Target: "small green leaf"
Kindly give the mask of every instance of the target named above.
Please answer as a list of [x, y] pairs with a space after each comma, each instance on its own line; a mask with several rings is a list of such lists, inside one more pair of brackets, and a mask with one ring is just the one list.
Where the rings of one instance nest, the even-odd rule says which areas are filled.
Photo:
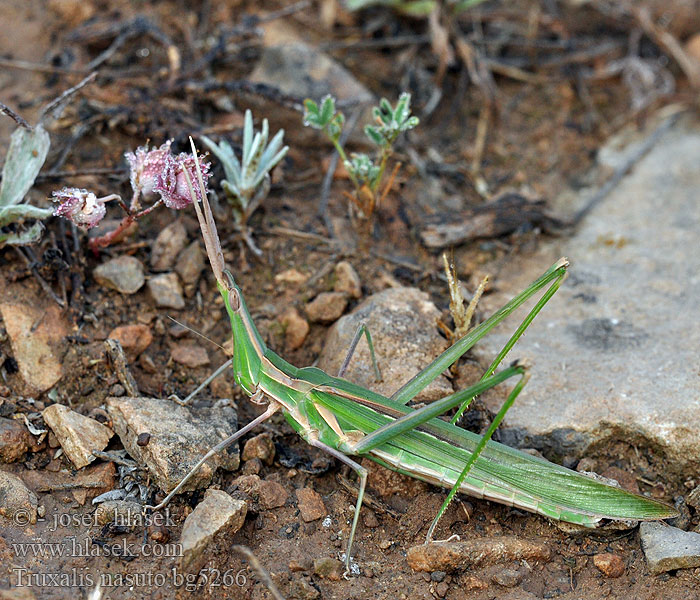
[[40, 123], [32, 130], [19, 127], [13, 132], [3, 168], [3, 177], [0, 186], [0, 207], [10, 206], [20, 203], [32, 186], [46, 158], [50, 145], [49, 135]]

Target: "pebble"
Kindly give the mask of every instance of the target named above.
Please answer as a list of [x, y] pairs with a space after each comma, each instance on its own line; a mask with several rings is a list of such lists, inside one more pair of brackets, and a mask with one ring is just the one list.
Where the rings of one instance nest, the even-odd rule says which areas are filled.
[[230, 547], [230, 538], [243, 526], [248, 508], [245, 501], [233, 498], [222, 490], [208, 489], [205, 493], [204, 498], [187, 517], [184, 523], [180, 539], [182, 555], [180, 561], [180, 566], [183, 571], [190, 572], [197, 572], [209, 559], [210, 546], [214, 544]]
[[312, 566], [311, 560], [307, 558], [302, 558], [299, 560], [293, 559], [289, 562], [288, 567], [291, 572], [302, 572], [310, 570]]
[[142, 447], [146, 446], [150, 442], [151, 434], [147, 432], [143, 432], [143, 433], [138, 434], [136, 442], [138, 446]]
[[700, 567], [700, 533], [686, 532], [659, 522], [641, 522], [640, 527], [640, 536], [649, 569], [652, 575], [657, 575], [671, 570]]
[[94, 450], [101, 451], [106, 447], [114, 433], [111, 429], [88, 417], [82, 415], [61, 404], [55, 404], [46, 408], [42, 413], [43, 419], [53, 432], [66, 455], [79, 470], [96, 459], [92, 453]]
[[247, 461], [256, 458], [260, 459], [263, 463], [269, 466], [272, 465], [275, 454], [275, 447], [270, 434], [266, 432], [250, 438], [245, 444], [241, 457], [243, 461]]
[[306, 312], [309, 318], [312, 322], [327, 323], [331, 323], [337, 320], [344, 312], [348, 302], [346, 294], [338, 292], [322, 292], [312, 301], [306, 305]]
[[439, 570], [447, 572], [466, 568], [498, 563], [524, 560], [533, 561], [548, 561], [550, 557], [550, 550], [547, 544], [525, 540], [512, 536], [494, 536], [484, 539], [478, 539], [461, 542], [448, 542], [437, 544], [426, 544], [409, 548], [407, 555], [407, 561], [413, 570], [430, 572]]
[[362, 513], [364, 526], [371, 529], [378, 527], [380, 524], [374, 511], [364, 508]]
[[331, 581], [340, 581], [345, 570], [343, 563], [339, 560], [329, 557], [324, 557], [314, 560], [314, 574], [324, 579], [327, 579]]
[[641, 494], [636, 477], [633, 474], [618, 467], [612, 466], [604, 470], [600, 476], [617, 481], [623, 489], [636, 494]]
[[0, 510], [0, 514], [10, 519], [13, 519], [14, 525], [23, 526], [36, 523], [37, 517], [38, 500], [36, 495], [29, 489], [19, 477], [1, 470], [0, 471]]
[[148, 291], [157, 306], [163, 308], [169, 308], [178, 310], [185, 307], [185, 302], [181, 285], [176, 273], [165, 273], [150, 278], [147, 285]]
[[243, 475], [234, 480], [233, 485], [237, 487], [250, 496], [260, 504], [261, 508], [269, 510], [283, 506], [288, 498], [288, 494], [285, 488], [280, 484], [274, 481], [268, 480], [262, 480], [258, 475]]
[[302, 519], [306, 522], [311, 522], [322, 518], [328, 514], [321, 495], [311, 488], [307, 487], [296, 490], [297, 503], [301, 514]]
[[183, 342], [175, 345], [171, 352], [171, 356], [174, 361], [184, 366], [191, 368], [196, 368], [209, 365], [210, 361], [207, 352], [202, 346], [188, 342]]
[[342, 261], [337, 263], [334, 270], [335, 280], [333, 287], [334, 291], [346, 294], [353, 298], [358, 299], [362, 297], [362, 292], [361, 281], [353, 266], [347, 261]]
[[321, 596], [320, 592], [304, 578], [300, 577], [293, 580], [290, 586], [291, 597], [300, 600], [318, 600]]
[[445, 597], [449, 589], [448, 583], [444, 582], [440, 582], [435, 586], [435, 590], [438, 597], [443, 598]]
[[183, 249], [187, 242], [187, 233], [183, 224], [179, 219], [166, 227], [159, 233], [153, 244], [151, 251], [150, 263], [152, 271], [167, 271], [171, 269], [175, 263], [176, 257]]
[[686, 501], [689, 506], [691, 506], [697, 510], [700, 509], [700, 485], [692, 490], [688, 495]]
[[193, 295], [200, 276], [205, 267], [205, 259], [199, 242], [195, 241], [185, 248], [178, 256], [175, 268], [176, 273], [180, 276], [184, 285], [186, 295], [189, 297]]
[[[107, 410], [113, 421], [114, 429], [129, 454], [137, 461], [147, 466], [156, 484], [166, 492], [172, 490], [208, 450], [237, 431], [237, 418], [235, 410], [229, 406], [217, 406], [210, 408], [193, 408], [180, 406], [168, 400], [143, 397], [127, 397], [121, 398], [109, 397], [107, 401]], [[216, 469], [220, 467], [229, 470], [236, 470], [240, 464], [237, 445], [233, 444], [225, 450], [212, 457], [195, 473], [183, 491], [196, 489], [208, 485]], [[152, 436], [147, 446], [138, 446], [138, 436], [146, 431]]]
[[[339, 319], [329, 331], [317, 366], [328, 373], [336, 374], [346, 356], [350, 344], [359, 326], [364, 323], [370, 331], [383, 380], [377, 383], [370, 356], [369, 348], [364, 335], [358, 344], [344, 377], [349, 380], [383, 394], [390, 396], [446, 349], [447, 341], [439, 335], [436, 325], [440, 313], [427, 294], [415, 288], [401, 287], [388, 289], [370, 296], [363, 301], [349, 314]], [[440, 375], [416, 397], [415, 402], [427, 402], [439, 399], [455, 391], [446, 377]]]
[[263, 468], [262, 461], [258, 458], [254, 458], [244, 462], [241, 472], [242, 475], [258, 475], [262, 472]]
[[4, 418], [0, 418], [0, 462], [5, 463], [14, 462], [20, 460], [30, 447], [34, 445], [34, 440], [32, 436], [23, 424], [15, 420]]
[[23, 477], [27, 484], [38, 493], [68, 490], [86, 492], [85, 499], [96, 497], [114, 489], [114, 481], [116, 473], [115, 465], [112, 461], [90, 465], [77, 472], [64, 469], [57, 472], [53, 472], [46, 470], [39, 470], [25, 471]]
[[295, 286], [302, 286], [309, 278], [309, 276], [300, 272], [296, 268], [291, 268], [276, 275], [274, 279], [277, 284], [285, 284]]
[[137, 526], [140, 527], [144, 524], [143, 511], [142, 505], [135, 501], [115, 500], [111, 500], [99, 504], [95, 511], [94, 516], [95, 520], [99, 525], [103, 526], [111, 523], [117, 526], [124, 527], [130, 531], [134, 530]]
[[518, 569], [504, 568], [493, 575], [492, 580], [495, 583], [503, 587], [511, 588], [517, 586], [522, 580], [522, 575]]
[[61, 353], [60, 348], [66, 335], [71, 331], [61, 308], [54, 304], [46, 306], [40, 299], [24, 298], [22, 303], [12, 302], [0, 303], [0, 312], [4, 326], [10, 339], [13, 355], [23, 380], [31, 389], [20, 392], [30, 395], [46, 391], [55, 385], [63, 376], [63, 367], [60, 359]]
[[131, 256], [123, 255], [108, 261], [96, 267], [93, 272], [93, 276], [98, 283], [103, 286], [117, 291], [124, 294], [134, 294], [142, 287], [145, 281], [144, 268], [141, 262], [136, 258]]
[[280, 316], [280, 321], [284, 327], [286, 347], [290, 350], [295, 350], [302, 346], [309, 332], [310, 327], [307, 321], [299, 313], [295, 307], [290, 307]]
[[593, 560], [594, 565], [605, 575], [611, 578], [617, 578], [623, 575], [625, 571], [625, 564], [623, 559], [618, 555], [611, 553], [602, 553], [594, 555]]
[[118, 340], [121, 344], [128, 357], [132, 360], [136, 358], [150, 345], [153, 340], [153, 336], [149, 326], [142, 324], [131, 324], [116, 327], [108, 334], [108, 338]]

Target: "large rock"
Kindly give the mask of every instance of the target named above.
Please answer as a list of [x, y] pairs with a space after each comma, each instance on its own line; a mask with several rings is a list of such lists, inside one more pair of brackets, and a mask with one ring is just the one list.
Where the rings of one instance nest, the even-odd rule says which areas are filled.
[[[230, 407], [222, 407], [190, 409], [167, 400], [142, 397], [112, 397], [107, 399], [107, 409], [113, 420], [115, 430], [130, 455], [148, 468], [157, 484], [167, 492], [173, 489], [200, 459], [211, 448], [237, 431], [237, 419], [235, 411]], [[233, 471], [239, 466], [238, 448], [235, 444], [214, 456], [203, 465], [186, 485], [183, 492], [208, 485], [218, 466]], [[137, 443], [139, 434], [150, 433], [148, 444], [142, 446]]]
[[42, 413], [44, 420], [54, 433], [64, 451], [73, 464], [79, 469], [86, 466], [95, 459], [92, 451], [100, 451], [104, 449], [113, 435], [113, 431], [95, 420], [80, 414], [63, 405], [55, 404], [46, 408]]
[[[700, 130], [697, 124], [681, 122], [663, 136], [612, 193], [587, 216], [574, 235], [544, 244], [535, 256], [511, 259], [494, 284], [498, 292], [481, 301], [494, 310], [523, 288], [563, 254], [571, 258], [570, 276], [507, 358], [526, 357], [533, 362], [533, 377], [505, 418], [504, 442], [547, 450], [560, 455], [583, 453], [590, 444], [612, 438], [655, 447], [666, 453], [668, 470], [679, 472], [700, 463], [700, 378], [696, 369], [700, 337], [698, 310], [700, 294], [700, 213], [698, 209]], [[478, 345], [485, 358], [492, 358], [515, 327], [514, 319], [509, 328], [501, 328]], [[602, 155], [609, 164], [620, 164], [618, 150], [608, 148]]]
[[[425, 292], [413, 288], [390, 288], [369, 297], [350, 314], [339, 319], [330, 330], [323, 350], [319, 358], [319, 367], [333, 376], [337, 373], [345, 357], [359, 325], [364, 322], [369, 329], [383, 381], [376, 382], [366, 338], [360, 340], [344, 377], [349, 380], [389, 396], [426, 366], [447, 348], [447, 341], [438, 334], [436, 322], [440, 314]], [[432, 401], [452, 393], [452, 387], [445, 377], [439, 376], [418, 395], [416, 401]]]
[[640, 536], [649, 569], [652, 575], [657, 575], [667, 571], [681, 569], [694, 568], [700, 566], [700, 534], [693, 532], [688, 532], [656, 522], [645, 522], [640, 525]]

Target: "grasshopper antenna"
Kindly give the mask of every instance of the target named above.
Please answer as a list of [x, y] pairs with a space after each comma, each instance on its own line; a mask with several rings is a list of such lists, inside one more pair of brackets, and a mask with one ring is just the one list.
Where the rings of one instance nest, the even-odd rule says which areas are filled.
[[224, 283], [224, 275], [225, 263], [218, 234], [204, 184], [202, 173], [198, 157], [198, 152], [191, 136], [189, 137], [196, 168], [197, 178], [201, 199], [202, 207], [199, 206], [200, 201], [195, 191], [189, 175], [185, 169], [184, 173], [195, 208], [202, 233], [210, 263], [216, 279], [219, 282]]

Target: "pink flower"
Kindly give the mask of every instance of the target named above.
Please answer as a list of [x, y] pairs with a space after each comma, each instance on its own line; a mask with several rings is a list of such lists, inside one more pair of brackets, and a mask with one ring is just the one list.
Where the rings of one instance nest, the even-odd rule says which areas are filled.
[[[192, 154], [182, 153], [175, 157], [169, 154], [165, 160], [165, 168], [156, 178], [153, 191], [159, 193], [163, 201], [167, 207], [177, 209], [184, 208], [193, 202], [185, 174], [187, 171], [198, 201], [202, 200], [198, 182], [198, 178], [195, 166], [195, 160]], [[207, 192], [207, 183], [210, 176], [210, 163], [199, 160], [205, 192]]]
[[105, 202], [105, 198], [97, 198], [95, 194], [84, 189], [64, 187], [62, 190], [53, 192], [53, 201], [60, 203], [55, 207], [54, 215], [63, 217], [70, 220], [76, 225], [88, 229], [97, 226], [100, 221], [104, 218], [106, 213]]
[[152, 194], [158, 177], [162, 176], [166, 167], [166, 162], [171, 155], [170, 148], [173, 140], [169, 140], [157, 148], [149, 149], [147, 145], [137, 148], [135, 152], [126, 152], [125, 156], [130, 166], [130, 179], [132, 188], [135, 193], [140, 193], [147, 195]]

